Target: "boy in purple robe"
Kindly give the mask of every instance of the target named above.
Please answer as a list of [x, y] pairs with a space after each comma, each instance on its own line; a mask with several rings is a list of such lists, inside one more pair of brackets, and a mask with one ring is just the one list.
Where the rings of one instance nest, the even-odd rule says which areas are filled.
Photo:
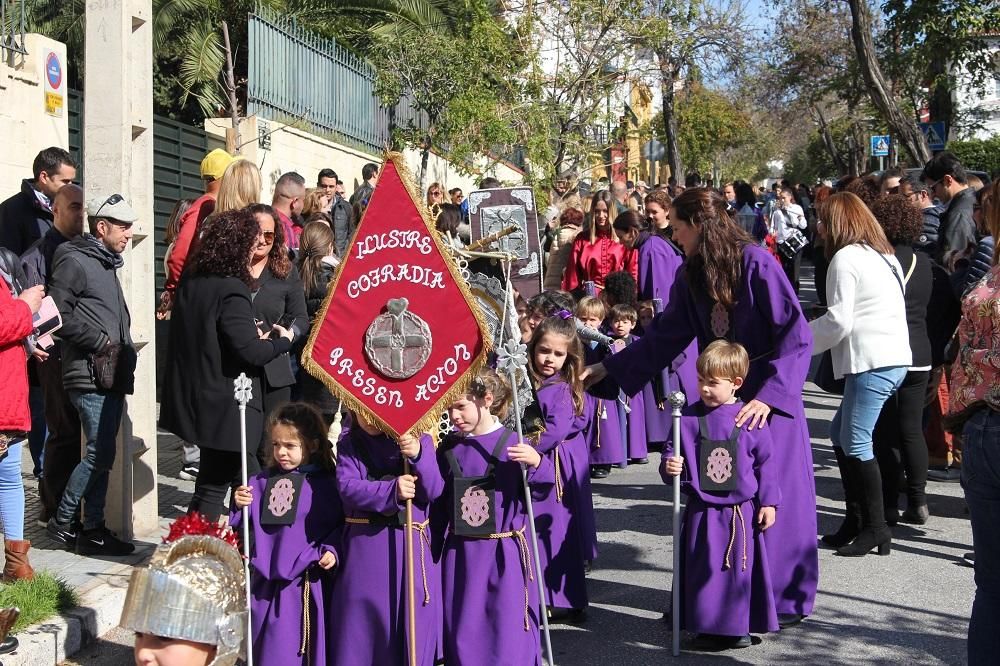
[[442, 575], [444, 606], [444, 663], [452, 665], [499, 664], [541, 666], [539, 603], [533, 550], [529, 545], [528, 522], [520, 464], [527, 465], [527, 481], [533, 493], [552, 489], [555, 478], [551, 460], [522, 442], [493, 415], [503, 414], [510, 399], [510, 388], [492, 370], [482, 369], [470, 385], [469, 394], [449, 407], [448, 412], [456, 431], [442, 442], [439, 452], [439, 463], [446, 482], [446, 491], [436, 506], [446, 518], [442, 560]]
[[750, 366], [746, 350], [738, 344], [718, 340], [710, 344], [696, 361], [701, 401], [687, 407], [682, 421], [679, 454], [675, 441], [664, 449], [661, 473], [665, 482], [672, 483], [671, 478], [683, 474], [682, 487], [688, 498], [681, 534], [677, 536], [673, 547], [681, 549], [680, 584], [681, 628], [697, 633], [692, 649], [717, 650], [751, 646], [750, 632], [770, 632], [779, 631], [763, 535], [775, 522], [780, 495], [776, 462], [771, 456], [772, 442], [767, 427], [756, 430], [734, 426], [734, 418], [743, 405], [735, 396]]
[[336, 485], [332, 446], [327, 438], [327, 427], [319, 412], [306, 403], [288, 403], [277, 408], [270, 417], [267, 428], [272, 448], [272, 466], [250, 478], [248, 486], [240, 486], [234, 494], [235, 509], [230, 515], [230, 524], [237, 533], [241, 533], [242, 507], [249, 507], [251, 541], [251, 613], [253, 652], [256, 664], [327, 664], [331, 653], [324, 633], [333, 607], [330, 603], [332, 576], [329, 572], [337, 563], [343, 515]]
[[[332, 607], [337, 609], [328, 626], [330, 663], [340, 666], [408, 665], [409, 634], [406, 609], [405, 500], [413, 499], [414, 570], [416, 579], [416, 650], [418, 666], [430, 666], [435, 663], [441, 628], [442, 602], [439, 565], [433, 557], [427, 508], [441, 495], [444, 487], [430, 436], [404, 436], [396, 442], [355, 414], [351, 429], [339, 442], [337, 482], [346, 515], [339, 575], [332, 596]], [[404, 474], [404, 458], [410, 462], [411, 471]]]
[[[626, 454], [629, 464], [648, 464], [647, 433], [645, 418], [644, 391], [630, 398], [626, 397], [625, 401], [626, 411]], [[636, 309], [630, 305], [619, 304], [612, 307], [608, 319], [612, 336], [626, 347], [640, 339], [631, 333], [636, 326], [638, 315]]]
[[[625, 405], [626, 396], [619, 391], [617, 398], [594, 395], [594, 421], [591, 429], [590, 452], [591, 478], [607, 478], [612, 467], [627, 467], [625, 442], [627, 437], [627, 425]], [[598, 331], [606, 316], [606, 308], [599, 299], [592, 297], [584, 297], [577, 306], [575, 315], [585, 327]], [[601, 347], [595, 342], [585, 342], [584, 346], [585, 362], [592, 363], [602, 359], [611, 351]]]
[[[812, 337], [796, 295], [779, 264], [730, 220], [722, 197], [704, 188], [691, 188], [675, 199], [670, 218], [675, 240], [681, 237], [687, 258], [684, 271], [679, 272], [665, 308], [637, 343], [588, 369], [589, 381], [599, 381], [608, 376], [630, 395], [639, 392], [653, 376], [676, 361], [693, 340], [702, 349], [715, 339], [723, 338], [743, 344], [751, 358], [750, 369], [740, 394], [745, 403], [738, 419], [756, 427], [765, 420], [775, 444], [774, 454], [782, 470], [782, 493], [786, 509], [777, 525], [766, 532], [775, 602], [783, 625], [793, 624], [812, 612], [819, 577], [816, 531], [816, 508], [812, 455], [802, 393], [811, 360]], [[727, 305], [710, 296], [724, 286], [729, 291]], [[712, 263], [717, 283], [710, 283], [705, 271]], [[742, 261], [734, 265], [726, 258], [735, 250]], [[711, 236], [702, 232], [706, 226], [717, 227]], [[718, 284], [720, 275], [727, 277], [725, 286]], [[694, 396], [686, 389], [689, 403]]]

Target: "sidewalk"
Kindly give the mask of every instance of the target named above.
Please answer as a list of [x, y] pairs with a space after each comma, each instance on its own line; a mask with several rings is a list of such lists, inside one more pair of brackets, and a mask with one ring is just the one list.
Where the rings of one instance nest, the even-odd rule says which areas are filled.
[[[25, 446], [22, 462], [22, 475], [25, 485], [25, 538], [31, 541], [30, 561], [36, 570], [43, 570], [63, 579], [79, 593], [81, 606], [64, 617], [57, 617], [16, 634], [21, 646], [15, 653], [2, 657], [4, 666], [55, 664], [78, 651], [89, 642], [113, 629], [118, 623], [132, 568], [148, 559], [156, 545], [153, 541], [136, 540], [136, 552], [126, 557], [84, 557], [68, 552], [47, 536], [45, 528], [36, 522], [40, 509], [38, 483], [31, 474], [30, 457]], [[158, 490], [160, 526], [164, 534], [168, 525], [185, 511], [194, 483], [177, 478], [180, 467], [180, 454], [177, 437], [160, 432], [158, 438]]]

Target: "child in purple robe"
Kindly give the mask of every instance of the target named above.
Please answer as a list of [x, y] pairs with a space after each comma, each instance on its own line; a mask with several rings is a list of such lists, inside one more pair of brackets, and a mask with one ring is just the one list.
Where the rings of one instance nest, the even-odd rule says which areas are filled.
[[270, 414], [266, 430], [271, 442], [271, 466], [249, 479], [249, 486], [239, 486], [234, 493], [235, 510], [230, 515], [230, 525], [240, 534], [243, 507], [248, 507], [252, 543], [251, 560], [251, 610], [254, 662], [262, 664], [328, 664], [329, 651], [324, 628], [329, 619], [332, 576], [330, 570], [337, 564], [343, 513], [335, 481], [335, 464], [325, 422], [318, 410], [305, 403], [286, 403]]
[[[626, 413], [626, 454], [629, 464], [648, 464], [647, 434], [644, 403], [645, 397], [644, 393], [639, 393], [632, 397], [623, 394], [624, 403], [627, 408]], [[626, 347], [640, 338], [631, 334], [637, 323], [638, 314], [634, 306], [623, 304], [617, 304], [611, 308], [608, 320], [612, 337], [621, 342]]]
[[[439, 643], [442, 601], [439, 566], [432, 554], [428, 514], [431, 503], [441, 495], [444, 484], [436, 462], [433, 443], [429, 435], [402, 437], [396, 442], [355, 413], [352, 428], [340, 439], [337, 482], [346, 515], [339, 575], [332, 596], [332, 606], [338, 610], [328, 626], [330, 663], [339, 666], [408, 665], [407, 579], [405, 551], [405, 501], [412, 498], [416, 608], [416, 650], [418, 666], [431, 666], [435, 661]], [[409, 462], [410, 472], [404, 471], [404, 459]]]
[[665, 482], [683, 473], [683, 489], [688, 498], [682, 529], [673, 546], [681, 549], [680, 590], [681, 628], [697, 633], [690, 649], [719, 650], [751, 646], [750, 632], [772, 632], [780, 630], [762, 533], [774, 524], [780, 496], [777, 461], [771, 457], [772, 442], [768, 428], [734, 427], [735, 416], [744, 404], [735, 397], [749, 369], [749, 355], [741, 345], [717, 339], [696, 360], [701, 401], [687, 407], [682, 418], [680, 455], [672, 441], [663, 453], [661, 473]]
[[583, 621], [588, 603], [585, 574], [585, 562], [596, 558], [596, 529], [589, 472], [589, 446], [584, 434], [590, 421], [581, 380], [583, 353], [571, 313], [564, 311], [543, 320], [535, 329], [528, 347], [530, 377], [535, 387], [545, 426], [535, 448], [553, 463], [556, 487], [551, 492], [535, 496], [535, 519], [547, 595], [546, 603], [554, 620]]
[[533, 493], [551, 489], [555, 481], [553, 463], [528, 444], [517, 442], [516, 435], [502, 425], [496, 415], [503, 417], [511, 397], [510, 388], [494, 371], [484, 367], [472, 381], [468, 394], [447, 409], [455, 431], [442, 442], [438, 457], [447, 488], [437, 507], [446, 515], [442, 561], [444, 620], [444, 663], [456, 666], [480, 664], [515, 664], [522, 666], [541, 665], [539, 604], [533, 548], [529, 544], [528, 514], [525, 507], [521, 465], [526, 465], [528, 483]]
[[[626, 423], [625, 396], [619, 392], [617, 400], [599, 396], [593, 393], [595, 400], [594, 424], [591, 429], [590, 454], [591, 478], [607, 478], [612, 467], [627, 467], [625, 446], [626, 432]], [[586, 328], [598, 330], [606, 317], [606, 308], [601, 300], [591, 297], [584, 297], [577, 305], [576, 316]], [[588, 364], [603, 360], [609, 352], [592, 342], [584, 345], [585, 359]]]

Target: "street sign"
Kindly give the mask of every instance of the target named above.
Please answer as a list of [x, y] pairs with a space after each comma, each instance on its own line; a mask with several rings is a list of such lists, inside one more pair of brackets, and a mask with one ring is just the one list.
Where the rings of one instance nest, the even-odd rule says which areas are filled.
[[919, 123], [919, 128], [926, 138], [930, 150], [935, 151], [945, 150], [946, 138], [945, 125], [944, 121], [938, 121], [936, 122], [923, 122]]
[[890, 137], [889, 135], [874, 135], [870, 137], [871, 155], [875, 157], [885, 157], [889, 155]]
[[56, 117], [62, 117], [65, 97], [65, 85], [64, 68], [58, 53], [50, 50], [45, 50], [43, 59], [44, 79], [44, 106], [46, 114]]

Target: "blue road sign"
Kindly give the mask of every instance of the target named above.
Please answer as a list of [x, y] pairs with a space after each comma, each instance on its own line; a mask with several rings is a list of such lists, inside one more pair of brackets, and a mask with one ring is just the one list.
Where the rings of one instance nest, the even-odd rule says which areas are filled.
[[889, 155], [890, 137], [889, 135], [874, 135], [870, 137], [871, 155], [875, 157], [884, 157]]
[[919, 123], [919, 127], [921, 131], [925, 136], [929, 147], [932, 151], [939, 151], [945, 149], [946, 138], [945, 125], [944, 121], [936, 121], [938, 122]]

